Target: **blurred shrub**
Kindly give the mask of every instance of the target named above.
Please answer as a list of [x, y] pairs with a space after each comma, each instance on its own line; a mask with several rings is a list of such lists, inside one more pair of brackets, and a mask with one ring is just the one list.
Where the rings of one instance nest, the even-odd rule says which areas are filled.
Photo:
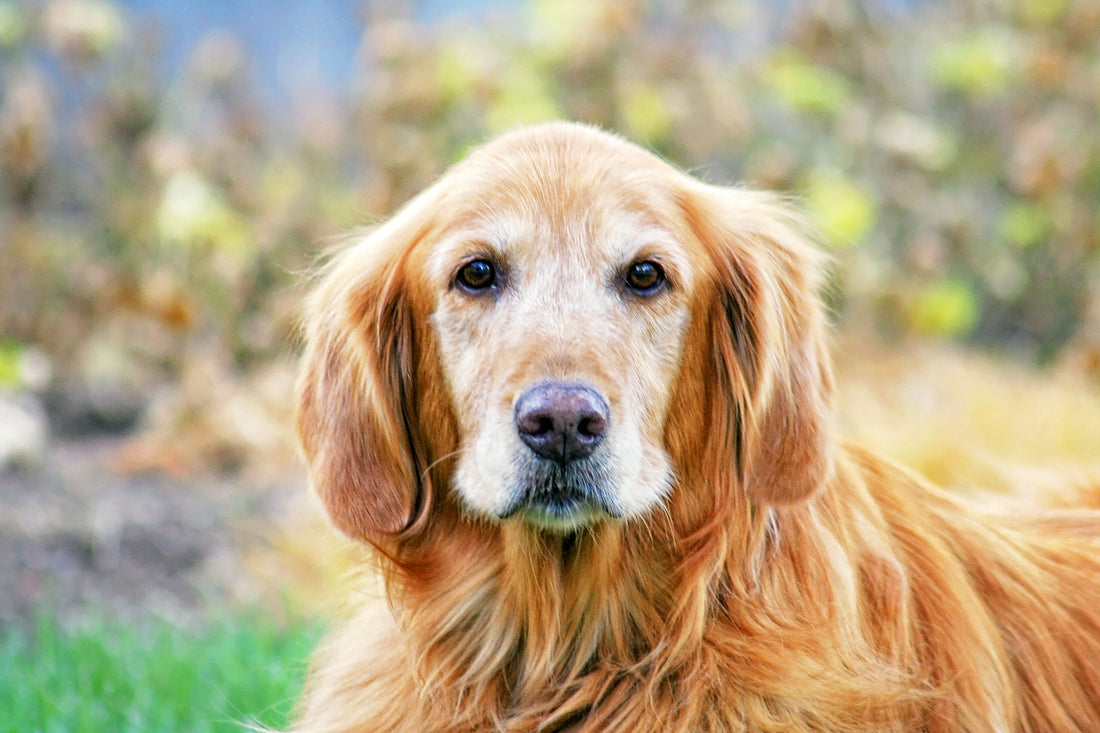
[[534, 0], [497, 24], [423, 27], [406, 17], [367, 13], [358, 88], [337, 99], [299, 99], [291, 115], [273, 115], [257, 97], [246, 51], [230, 34], [215, 33], [198, 45], [181, 77], [165, 85], [150, 33], [109, 0], [55, 0], [38, 5], [0, 0], [0, 332], [8, 344], [39, 344], [66, 370], [95, 371], [106, 349], [141, 384], [174, 377], [196, 349], [243, 369], [285, 350], [298, 297], [291, 285], [329, 237], [362, 220], [385, 216], [478, 141], [518, 124], [565, 116], [617, 130], [715, 182], [741, 182], [800, 194], [839, 262], [836, 304], [840, 316], [889, 334], [919, 332], [982, 340], [1041, 357], [1052, 355], [1073, 337], [1100, 331], [1100, 217], [1100, 83], [1100, 8], [1094, 0], [928, 3], [899, 4], [850, 0], [795, 3], [782, 16], [755, 3]]

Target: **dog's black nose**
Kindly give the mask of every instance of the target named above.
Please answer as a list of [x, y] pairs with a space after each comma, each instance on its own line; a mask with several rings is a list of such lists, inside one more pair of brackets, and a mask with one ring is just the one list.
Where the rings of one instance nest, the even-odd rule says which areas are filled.
[[589, 456], [602, 441], [608, 424], [609, 414], [607, 405], [603, 398], [591, 388], [580, 385], [549, 383], [533, 387], [522, 395], [516, 405], [515, 420], [519, 436], [530, 449], [541, 457], [564, 464]]

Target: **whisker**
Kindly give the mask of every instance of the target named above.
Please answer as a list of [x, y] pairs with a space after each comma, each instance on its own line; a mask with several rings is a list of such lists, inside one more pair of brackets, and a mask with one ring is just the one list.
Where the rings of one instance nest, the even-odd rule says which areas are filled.
[[423, 480], [427, 479], [429, 473], [435, 468], [445, 461], [462, 455], [464, 451], [460, 448], [453, 451], [441, 455], [424, 468], [420, 475], [420, 479]]

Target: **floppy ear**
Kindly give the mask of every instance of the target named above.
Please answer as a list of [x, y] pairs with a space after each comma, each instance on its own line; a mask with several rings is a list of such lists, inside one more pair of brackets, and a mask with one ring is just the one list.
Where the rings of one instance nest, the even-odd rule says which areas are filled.
[[416, 201], [378, 230], [339, 253], [322, 271], [308, 302], [304, 319], [305, 349], [298, 381], [297, 429], [309, 470], [311, 487], [322, 501], [334, 525], [349, 536], [373, 543], [413, 534], [427, 515], [432, 494], [418, 416], [417, 373], [422, 350], [409, 285], [408, 255], [427, 227], [424, 200]]
[[771, 194], [695, 184], [681, 203], [711, 265], [715, 297], [701, 306], [710, 332], [707, 338], [713, 351], [711, 365], [723, 399], [710, 399], [713, 410], [724, 414], [712, 414], [710, 440], [724, 441], [720, 451], [734, 451], [741, 484], [752, 498], [775, 504], [795, 503], [807, 497], [825, 483], [832, 473], [834, 444], [833, 381], [827, 350], [824, 308], [819, 298], [824, 256], [809, 243], [805, 229], [791, 211]]

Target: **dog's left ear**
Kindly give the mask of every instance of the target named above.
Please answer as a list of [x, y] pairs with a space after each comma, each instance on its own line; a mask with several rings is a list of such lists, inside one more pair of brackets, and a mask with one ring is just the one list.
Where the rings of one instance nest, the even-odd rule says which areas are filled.
[[711, 266], [712, 287], [709, 302], [701, 305], [709, 333], [705, 336], [713, 352], [710, 365], [723, 399], [711, 399], [712, 409], [726, 414], [712, 414], [710, 439], [724, 441], [721, 452], [737, 455], [739, 479], [750, 496], [765, 503], [791, 504], [809, 497], [830, 478], [833, 469], [834, 433], [833, 379], [827, 349], [824, 306], [819, 297], [824, 260], [795, 214], [772, 194], [693, 184], [680, 200], [681, 207]]

